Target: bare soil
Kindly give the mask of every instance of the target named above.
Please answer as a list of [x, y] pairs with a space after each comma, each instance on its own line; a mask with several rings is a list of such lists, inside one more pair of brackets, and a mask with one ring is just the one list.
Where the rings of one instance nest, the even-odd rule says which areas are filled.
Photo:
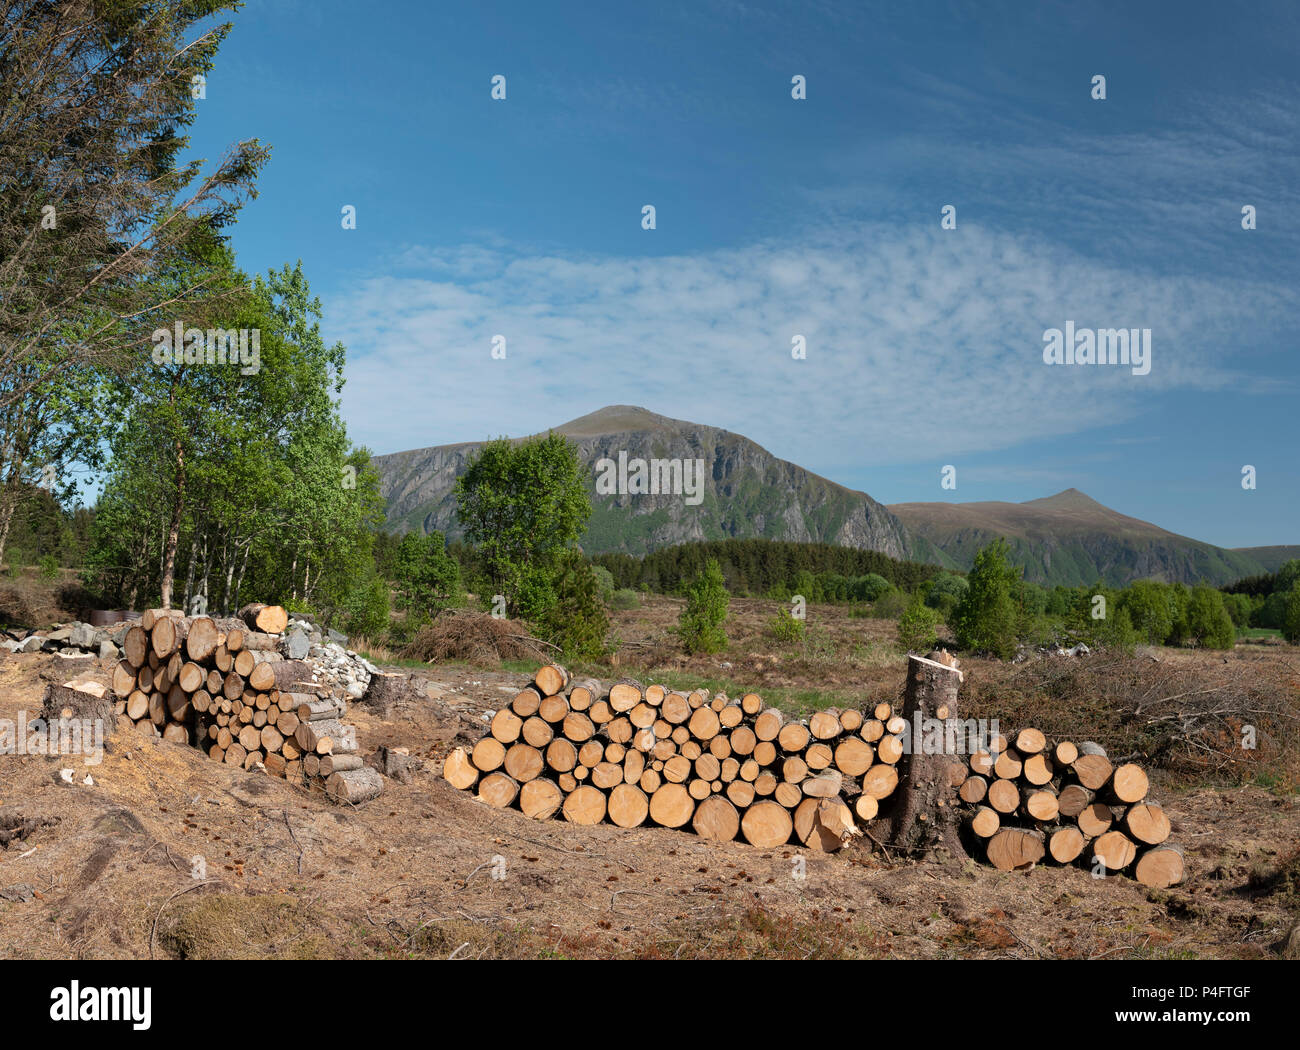
[[[526, 683], [523, 668], [428, 665], [425, 693], [384, 722], [354, 708], [363, 754], [381, 745], [408, 748], [427, 763], [410, 784], [388, 781], [382, 798], [357, 808], [341, 807], [260, 773], [232, 770], [185, 746], [155, 741], [122, 725], [99, 765], [85, 766], [81, 757], [0, 756], [0, 888], [0, 958], [291, 957], [621, 958], [626, 957], [1014, 957], [1019, 958], [1278, 957], [1300, 917], [1294, 852], [1300, 836], [1300, 806], [1285, 772], [1295, 757], [1284, 740], [1263, 769], [1153, 769], [1153, 778], [1189, 859], [1189, 881], [1168, 891], [1149, 890], [1122, 875], [1096, 880], [1086, 869], [1046, 867], [1009, 874], [936, 856], [897, 858], [865, 839], [835, 855], [704, 843], [690, 833], [663, 829], [582, 828], [493, 809], [441, 781], [441, 760], [451, 747], [481, 735], [483, 718]], [[731, 650], [719, 657], [681, 657], [670, 640], [677, 603], [658, 598], [618, 617], [619, 666], [598, 671], [742, 682], [791, 706], [857, 702], [898, 694], [904, 659], [892, 646], [893, 623], [849, 617], [847, 610], [815, 609], [813, 641], [784, 650], [764, 633], [777, 603], [733, 602]], [[1296, 705], [1295, 648], [1229, 654], [1142, 653], [1107, 674], [1135, 675], [1186, 663], [1198, 675], [1223, 673]], [[34, 717], [54, 661], [41, 653], [0, 657], [0, 718]], [[963, 659], [971, 695], [983, 703], [1023, 686], [1027, 669]], [[59, 778], [62, 767], [76, 770], [71, 785]], [[795, 878], [803, 854], [807, 877]]]

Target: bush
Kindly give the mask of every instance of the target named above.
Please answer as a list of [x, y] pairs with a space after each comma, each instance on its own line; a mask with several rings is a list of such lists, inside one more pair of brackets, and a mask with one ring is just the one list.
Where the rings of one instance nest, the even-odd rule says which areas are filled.
[[895, 619], [901, 617], [907, 610], [909, 603], [907, 595], [894, 587], [880, 595], [872, 605], [870, 614], [873, 618], [886, 619]]
[[1156, 581], [1140, 580], [1131, 584], [1121, 595], [1119, 601], [1120, 608], [1128, 612], [1133, 627], [1146, 643], [1158, 645], [1163, 644], [1170, 638], [1173, 630], [1175, 609], [1169, 587]]
[[1118, 611], [1104, 619], [1093, 622], [1091, 637], [1094, 646], [1118, 651], [1131, 655], [1138, 642], [1142, 640], [1142, 635], [1133, 625], [1128, 609], [1121, 606]]
[[1020, 580], [1020, 572], [1008, 562], [1008, 547], [1004, 539], [1000, 538], [976, 554], [968, 579], [970, 589], [957, 607], [954, 626], [960, 645], [967, 650], [989, 652], [1005, 660], [1015, 652], [1018, 611], [1012, 595]]
[[599, 584], [591, 565], [576, 551], [570, 550], [561, 557], [560, 566], [552, 585], [554, 600], [538, 621], [538, 625], [544, 637], [559, 647], [567, 658], [578, 660], [598, 660], [607, 653], [606, 641], [609, 630], [609, 621], [599, 593]]
[[1294, 644], [1300, 643], [1300, 586], [1296, 586], [1287, 594], [1282, 629], [1285, 639]]
[[687, 653], [716, 653], [724, 650], [729, 641], [722, 627], [727, 614], [729, 598], [718, 562], [711, 558], [704, 571], [688, 588], [687, 603], [680, 616], [677, 631]]
[[898, 637], [900, 646], [906, 650], [916, 652], [927, 651], [932, 648], [937, 641], [938, 612], [927, 605], [917, 596], [900, 617], [898, 625]]
[[52, 580], [58, 578], [59, 567], [57, 558], [52, 554], [46, 554], [39, 560], [40, 573], [41, 577], [47, 580]]
[[351, 591], [346, 598], [344, 608], [344, 627], [349, 635], [378, 639], [388, 630], [390, 621], [389, 590], [386, 580], [373, 573], [367, 582]]
[[609, 607], [616, 611], [624, 611], [639, 608], [640, 600], [636, 592], [628, 587], [614, 591], [609, 600]]
[[882, 576], [876, 573], [871, 573], [854, 579], [852, 590], [852, 599], [860, 601], [873, 602], [877, 600], [892, 587], [891, 583]]
[[779, 644], [792, 645], [800, 643], [804, 640], [806, 632], [805, 620], [794, 617], [790, 609], [782, 609], [769, 621], [768, 631]]
[[592, 570], [596, 581], [597, 589], [600, 599], [607, 603], [611, 601], [615, 588], [614, 577], [610, 571], [603, 566], [593, 565]]
[[1186, 614], [1186, 634], [1188, 639], [1198, 642], [1202, 647], [1214, 649], [1231, 649], [1235, 643], [1236, 632], [1231, 619], [1224, 605], [1222, 592], [1202, 584], [1192, 589], [1188, 600]]
[[461, 604], [463, 597], [459, 563], [448, 554], [443, 535], [436, 530], [425, 537], [409, 531], [398, 544], [394, 557], [394, 568], [398, 607], [407, 611], [412, 623], [424, 623], [440, 610]]
[[940, 615], [947, 619], [951, 618], [956, 608], [969, 590], [969, 584], [965, 577], [949, 573], [941, 573], [931, 583], [925, 597], [925, 604], [930, 607], [939, 611]]

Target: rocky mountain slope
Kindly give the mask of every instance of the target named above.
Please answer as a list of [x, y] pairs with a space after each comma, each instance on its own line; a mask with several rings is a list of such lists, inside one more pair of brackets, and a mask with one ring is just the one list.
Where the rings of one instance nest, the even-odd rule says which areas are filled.
[[1074, 488], [1049, 497], [1025, 502], [917, 503], [894, 504], [889, 507], [911, 531], [935, 544], [963, 570], [969, 569], [977, 552], [1000, 535], [1007, 538], [1014, 562], [1024, 567], [1026, 579], [1045, 585], [1089, 585], [1100, 578], [1115, 585], [1142, 578], [1221, 584], [1263, 571], [1259, 561], [1247, 553], [1220, 548], [1176, 534], [1107, 508]]
[[[634, 406], [610, 406], [554, 428], [577, 444], [593, 501], [593, 513], [582, 545], [589, 554], [621, 551], [633, 555], [685, 542], [731, 538], [763, 538], [842, 545], [967, 571], [976, 552], [1000, 535], [1007, 537], [1015, 562], [1024, 567], [1026, 578], [1047, 585], [1089, 585], [1100, 579], [1117, 586], [1142, 578], [1220, 584], [1275, 569], [1295, 547], [1229, 550], [1182, 536], [1107, 508], [1075, 489], [1023, 503], [906, 503], [887, 506], [777, 457], [744, 436], [710, 426], [673, 419]], [[454, 482], [483, 443], [470, 442], [375, 456], [391, 529], [444, 532], [451, 540], [463, 534], [455, 515]], [[606, 494], [596, 489], [602, 459], [617, 463], [622, 453], [630, 465], [636, 459], [703, 461], [703, 482], [696, 494]]]
[[[594, 509], [582, 547], [589, 553], [620, 551], [633, 554], [688, 541], [754, 537], [833, 544], [879, 551], [899, 559], [942, 560], [928, 542], [913, 537], [888, 510], [865, 493], [848, 489], [775, 456], [744, 436], [709, 426], [672, 419], [633, 406], [610, 406], [555, 428], [576, 443], [588, 476]], [[482, 443], [462, 443], [375, 457], [390, 525], [399, 530], [441, 530], [452, 539], [461, 533], [455, 517], [454, 482]], [[622, 452], [627, 459], [703, 461], [703, 482], [694, 505], [684, 494], [598, 494], [596, 487], [599, 460], [617, 461]]]

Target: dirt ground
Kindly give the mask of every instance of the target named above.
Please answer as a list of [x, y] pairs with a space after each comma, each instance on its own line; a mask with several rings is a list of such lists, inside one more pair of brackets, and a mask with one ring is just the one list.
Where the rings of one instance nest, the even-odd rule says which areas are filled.
[[[526, 684], [523, 670], [427, 666], [425, 695], [383, 722], [354, 709], [363, 755], [386, 743], [428, 760], [409, 785], [388, 780], [383, 797], [357, 808], [341, 807], [260, 773], [233, 770], [186, 746], [155, 741], [122, 724], [99, 765], [83, 766], [81, 758], [0, 755], [0, 908], [0, 958], [293, 957], [617, 958], [624, 957], [1010, 957], [1014, 958], [1277, 957], [1300, 917], [1300, 811], [1294, 789], [1163, 784], [1160, 793], [1189, 861], [1190, 879], [1169, 891], [1148, 890], [1123, 875], [1097, 880], [1085, 869], [1044, 867], [1014, 874], [939, 857], [895, 858], [865, 839], [834, 855], [704, 843], [692, 834], [664, 829], [581, 828], [492, 809], [441, 780], [441, 759], [452, 746], [480, 736], [483, 716]], [[771, 611], [738, 609], [728, 655], [660, 663], [645, 654], [670, 652], [662, 635], [674, 611], [668, 600], [619, 616], [622, 670], [635, 658], [671, 673], [726, 679], [739, 675], [797, 705], [801, 685], [817, 697], [891, 695], [902, 684], [902, 656], [887, 647], [892, 624], [844, 617], [824, 629], [847, 637], [812, 655], [769, 652], [760, 624]], [[40, 653], [0, 657], [0, 718], [34, 717], [53, 659]], [[62, 767], [76, 769], [71, 785], [59, 776]]]

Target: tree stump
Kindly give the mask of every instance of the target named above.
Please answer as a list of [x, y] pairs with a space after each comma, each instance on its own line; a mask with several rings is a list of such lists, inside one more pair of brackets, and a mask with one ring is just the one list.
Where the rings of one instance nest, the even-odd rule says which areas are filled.
[[47, 723], [56, 723], [62, 719], [99, 720], [102, 724], [105, 738], [112, 733], [116, 724], [115, 698], [113, 693], [95, 681], [76, 679], [60, 685], [47, 684], [41, 716]]
[[[889, 843], [908, 852], [940, 844], [959, 860], [969, 859], [960, 839], [955, 788], [964, 781], [965, 764], [960, 755], [924, 753], [924, 724], [926, 719], [938, 719], [937, 710], [945, 707], [947, 719], [958, 718], [958, 690], [964, 676], [956, 667], [914, 655], [909, 657], [902, 716], [913, 739], [898, 763], [899, 787], [890, 826]], [[914, 738], [920, 728], [922, 739]]]
[[390, 719], [397, 704], [412, 691], [411, 679], [409, 675], [394, 673], [378, 673], [372, 675], [367, 691], [358, 702], [369, 709], [378, 717], [385, 720]]

